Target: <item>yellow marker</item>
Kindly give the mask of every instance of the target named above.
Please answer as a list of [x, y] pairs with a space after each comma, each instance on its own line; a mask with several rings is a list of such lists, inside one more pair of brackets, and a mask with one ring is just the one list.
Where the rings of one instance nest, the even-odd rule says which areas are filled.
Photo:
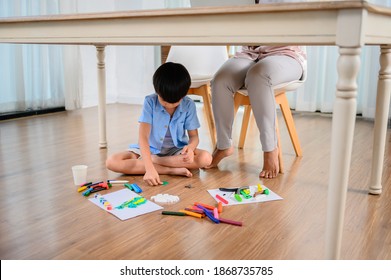
[[199, 218], [202, 218], [202, 214], [196, 213], [191, 211], [183, 210], [178, 211], [184, 213], [187, 215]]
[[83, 186], [79, 188], [78, 187], [78, 192], [81, 192], [87, 189], [87, 186]]
[[257, 184], [258, 188], [258, 190], [256, 191], [261, 192], [263, 190], [261, 186], [261, 184]]

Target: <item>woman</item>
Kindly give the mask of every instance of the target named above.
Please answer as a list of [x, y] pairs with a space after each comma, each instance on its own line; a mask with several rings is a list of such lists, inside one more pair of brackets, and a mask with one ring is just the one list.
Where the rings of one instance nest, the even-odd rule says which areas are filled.
[[221, 160], [233, 153], [232, 136], [232, 128], [234, 117], [234, 93], [244, 86], [247, 88], [254, 115], [260, 134], [260, 139], [264, 156], [263, 167], [259, 175], [262, 178], [275, 178], [279, 172], [278, 151], [276, 129], [276, 107], [273, 87], [282, 83], [300, 79], [302, 77], [306, 60], [305, 48], [298, 46], [245, 46], [238, 52], [221, 67], [215, 75], [211, 83], [213, 112], [216, 124], [217, 140], [216, 150], [213, 153], [213, 159], [209, 168], [216, 167]]

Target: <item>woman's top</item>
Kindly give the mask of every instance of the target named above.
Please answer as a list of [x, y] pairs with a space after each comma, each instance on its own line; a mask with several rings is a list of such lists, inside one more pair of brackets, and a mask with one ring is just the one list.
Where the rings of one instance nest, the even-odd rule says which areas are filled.
[[306, 52], [306, 48], [302, 46], [243, 46], [241, 51], [236, 52], [234, 57], [241, 58], [245, 58], [257, 61], [269, 56], [276, 55], [284, 55], [289, 56], [297, 60], [301, 64], [304, 70], [307, 59]]

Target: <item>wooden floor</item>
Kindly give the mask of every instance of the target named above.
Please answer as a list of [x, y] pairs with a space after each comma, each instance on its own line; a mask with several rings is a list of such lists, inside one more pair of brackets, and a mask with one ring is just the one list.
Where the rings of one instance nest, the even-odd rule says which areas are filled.
[[[279, 117], [286, 173], [273, 180], [259, 180], [258, 174], [263, 160], [256, 127], [252, 121], [245, 147], [223, 161], [218, 169], [195, 172], [192, 178], [162, 176], [162, 180], [170, 182], [167, 186], [149, 187], [144, 184], [141, 176], [126, 176], [107, 171], [104, 162], [109, 154], [126, 149], [128, 143], [137, 142], [137, 120], [141, 107], [134, 105], [115, 104], [107, 106], [109, 148], [98, 149], [97, 108], [92, 108], [0, 122], [0, 259], [9, 259], [199, 259], [203, 260], [240, 259], [323, 259], [325, 254], [325, 227], [330, 148], [331, 116], [299, 112], [294, 115], [304, 154], [303, 158], [296, 158], [283, 122]], [[279, 201], [225, 207], [222, 216], [234, 220], [243, 221], [243, 227], [212, 223], [208, 220], [189, 217], [164, 216], [158, 211], [128, 220], [122, 221], [100, 209], [77, 192], [72, 179], [71, 166], [76, 164], [88, 164], [88, 179], [95, 181], [110, 179], [126, 179], [140, 185], [146, 198], [161, 193], [167, 193], [180, 196], [181, 201], [176, 204], [164, 206], [165, 210], [180, 210], [196, 201], [211, 204], [215, 202], [206, 190], [221, 187], [233, 187], [256, 184], [261, 182], [284, 199]], [[383, 177], [383, 192], [380, 196], [368, 195], [367, 191], [370, 172], [373, 122], [358, 119], [356, 126], [341, 253], [341, 259], [391, 259], [391, 151], [390, 128], [388, 132]], [[206, 124], [203, 118], [202, 107], [198, 107], [199, 115], [202, 122], [200, 147], [212, 151]], [[238, 139], [239, 126], [235, 122], [235, 139]], [[120, 190], [123, 186], [115, 186], [109, 192]], [[191, 183], [192, 188], [184, 188]]]

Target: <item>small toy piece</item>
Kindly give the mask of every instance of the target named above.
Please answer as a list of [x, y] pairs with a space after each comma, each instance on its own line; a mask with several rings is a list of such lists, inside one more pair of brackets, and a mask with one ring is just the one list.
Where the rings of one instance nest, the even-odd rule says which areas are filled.
[[254, 197], [258, 196], [262, 194], [269, 195], [270, 193], [269, 189], [264, 189], [264, 190], [257, 192], [254, 193], [253, 197], [256, 198]]
[[239, 202], [242, 202], [242, 199], [240, 195], [236, 193], [234, 195], [235, 199]]
[[168, 182], [167, 181], [163, 181], [163, 185], [162, 183], [163, 186], [168, 185]]

